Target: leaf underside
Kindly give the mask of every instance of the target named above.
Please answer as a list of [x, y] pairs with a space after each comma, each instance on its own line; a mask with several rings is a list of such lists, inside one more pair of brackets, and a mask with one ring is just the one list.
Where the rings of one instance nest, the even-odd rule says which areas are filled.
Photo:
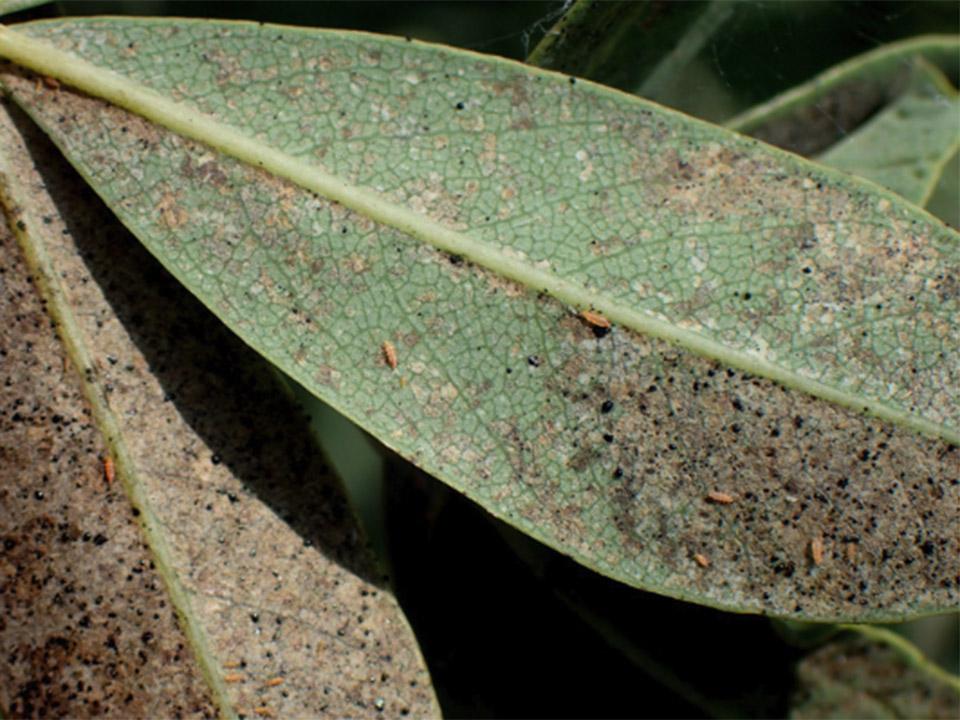
[[825, 645], [799, 663], [797, 670], [798, 687], [789, 717], [799, 720], [806, 718], [954, 718], [960, 709], [956, 692], [948, 686], [933, 679], [906, 663], [888, 646], [861, 638], [843, 636]]
[[[325, 465], [297, 407], [288, 398], [269, 367], [199, 305], [117, 223], [36, 126], [6, 100], [0, 108], [0, 198], [31, 262], [22, 272], [16, 242], [4, 242], [5, 289], [12, 294], [10, 326], [2, 343], [10, 407], [21, 410], [0, 425], [0, 476], [5, 479], [0, 515], [5, 551], [5, 623], [0, 626], [0, 646], [17, 649], [2, 659], [2, 704], [12, 717], [29, 716], [45, 703], [72, 717], [94, 707], [108, 717], [249, 716], [252, 702], [279, 718], [301, 715], [436, 717], [439, 713], [424, 662], [396, 601], [380, 587], [382, 579], [336, 478]], [[113, 480], [106, 479], [103, 461], [115, 458]], [[46, 288], [44, 300], [28, 282]], [[86, 678], [75, 690], [70, 678]]]
[[[958, 425], [958, 238], [936, 221], [884, 191], [698, 122], [586, 83], [465, 52], [367, 35], [231, 23], [108, 19], [41, 23], [23, 29], [198, 108], [270, 145], [327, 168], [341, 177], [592, 292], [598, 298], [637, 310], [888, 410], [893, 421], [875, 418], [618, 325], [606, 334], [539, 289], [522, 285], [98, 100], [7, 70], [0, 79], [150, 251], [246, 342], [389, 446], [514, 525], [603, 573], [638, 587], [722, 608], [812, 619], [890, 619], [948, 608], [958, 601], [960, 453], [950, 441]], [[918, 418], [943, 432], [930, 437], [909, 426]], [[397, 369], [383, 362], [384, 340], [396, 347]], [[711, 490], [731, 495], [732, 503], [707, 501]]]

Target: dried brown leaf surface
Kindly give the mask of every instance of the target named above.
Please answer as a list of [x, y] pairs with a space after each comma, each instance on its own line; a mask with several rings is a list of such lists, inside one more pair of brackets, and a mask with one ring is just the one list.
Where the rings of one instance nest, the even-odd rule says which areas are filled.
[[[0, 627], [4, 675], [14, 680], [1, 689], [4, 712], [17, 716], [51, 711], [72, 715], [209, 716], [215, 713], [354, 716], [438, 715], [429, 678], [409, 627], [381, 579], [334, 477], [320, 459], [299, 411], [288, 401], [268, 369], [194, 302], [125, 232], [24, 115], [5, 105], [0, 127], [7, 215], [26, 245], [47, 256], [52, 271], [38, 285], [57, 289], [68, 317], [52, 319], [29, 276], [45, 269], [27, 269], [9, 232], [4, 235], [4, 367], [0, 525], [4, 617]], [[66, 356], [56, 323], [81, 347]], [[106, 484], [103, 462], [115, 458], [116, 481]]]

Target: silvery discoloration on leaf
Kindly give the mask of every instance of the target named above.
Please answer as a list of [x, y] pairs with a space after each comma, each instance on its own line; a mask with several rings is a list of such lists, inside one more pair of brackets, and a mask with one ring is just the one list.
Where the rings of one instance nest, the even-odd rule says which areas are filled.
[[123, 23], [92, 20], [85, 23], [47, 24], [32, 29], [87, 57], [190, 103], [280, 149], [319, 162], [348, 181], [369, 187], [483, 241], [502, 246], [602, 294], [820, 381], [956, 428], [960, 425], [960, 369], [944, 353], [960, 344], [957, 325], [942, 320], [960, 315], [960, 299], [940, 293], [942, 270], [956, 264], [956, 240], [873, 195], [838, 183], [834, 176], [790, 164], [784, 157], [757, 151], [754, 142], [727, 136], [557, 76], [532, 75], [516, 66], [389, 39], [225, 23]]
[[[293, 186], [172, 134], [142, 129], [128, 114], [67, 92], [37, 96], [32, 84], [7, 74], [5, 80], [118, 213], [168, 267], [249, 343], [397, 450], [526, 531], [619, 579], [672, 595], [731, 608], [815, 618], [887, 617], [950, 606], [958, 597], [957, 505], [960, 464], [956, 448], [618, 327], [599, 333], [572, 309]], [[955, 237], [892, 201], [744, 141], [578, 84], [459, 53], [368, 37], [235, 25], [120, 23], [109, 21], [47, 28], [56, 41], [193, 103], [283, 149], [322, 163], [343, 176], [588, 288], [816, 379], [954, 428], [957, 410]], [[391, 338], [403, 360], [394, 373], [383, 372], [383, 338]], [[729, 506], [704, 501], [718, 486], [738, 496]], [[822, 563], [809, 562], [812, 539], [823, 538]]]
[[[66, 468], [71, 506], [88, 507], [75, 486], [79, 478], [92, 506], [91, 519], [119, 502], [125, 527], [115, 537], [130, 549], [119, 578], [112, 571], [89, 588], [108, 595], [111, 586], [137, 588], [128, 601], [136, 607], [161, 613], [147, 624], [152, 636], [115, 631], [117, 641], [145, 675], [157, 656], [162, 666], [151, 671], [147, 691], [162, 685], [161, 700], [103, 709], [146, 716], [197, 715], [205, 709], [203, 679], [194, 678], [201, 690], [176, 688], [176, 675], [196, 674], [194, 652], [221, 677], [233, 711], [251, 716], [253, 707], [266, 707], [275, 717], [328, 714], [338, 716], [436, 716], [438, 710], [422, 658], [395, 600], [381, 588], [382, 579], [334, 476], [323, 463], [302, 416], [261, 361], [187, 295], [108, 214], [34, 126], [21, 116], [28, 140], [13, 139], [2, 144], [4, 155], [16, 155], [18, 187], [31, 204], [24, 211], [32, 242], [49, 254], [79, 332], [93, 356], [86, 380], [117, 419], [119, 434], [110, 440], [126, 446], [130, 459], [126, 481], [136, 487], [133, 508], [117, 483], [105, 489], [96, 447], [81, 454], [82, 470]], [[168, 232], [181, 232], [190, 224], [181, 204], [185, 189], [171, 185], [156, 189], [154, 208], [158, 224]], [[160, 636], [176, 610], [201, 629], [203, 647], [193, 647], [181, 636]], [[146, 516], [170, 552], [135, 560], [144, 543], [135, 523]], [[204, 162], [181, 170], [198, 184], [217, 190], [216, 163]], [[181, 582], [189, 602], [175, 608], [152, 564]], [[140, 141], [160, 140], [150, 127], [133, 123]], [[93, 676], [90, 690], [126, 695]], [[93, 555], [108, 557], [115, 536], [110, 541]], [[131, 671], [118, 684], [142, 683]], [[50, 540], [50, 551], [59, 556], [60, 540]], [[82, 534], [71, 519], [68, 537]], [[84, 711], [61, 706], [73, 716]], [[146, 666], [137, 658], [142, 645]], [[57, 624], [66, 617], [54, 609]], [[100, 629], [85, 633], [97, 639]]]

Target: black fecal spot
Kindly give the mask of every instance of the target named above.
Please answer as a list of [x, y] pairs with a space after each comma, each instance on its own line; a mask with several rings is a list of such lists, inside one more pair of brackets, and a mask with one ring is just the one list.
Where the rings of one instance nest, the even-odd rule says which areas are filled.
[[211, 457], [211, 463], [214, 465], [219, 465], [222, 461], [222, 457], [218, 454], [213, 454]]
[[457, 102], [455, 106], [456, 111], [457, 110], [463, 110], [465, 106], [466, 105], [462, 102]]
[[735, 397], [732, 402], [732, 405], [736, 411], [743, 411], [744, 407], [740, 399]]
[[933, 542], [928, 540], [921, 545], [920, 548], [923, 553], [925, 557], [930, 557], [934, 554], [935, 550], [935, 546]]
[[22, 231], [26, 231], [26, 225], [22, 220], [18, 220], [16, 223], [17, 227]]
[[752, 298], [752, 294], [749, 292], [744, 292], [742, 296], [744, 301], [748, 301]]
[[451, 264], [457, 266], [462, 265], [463, 261], [463, 256], [456, 254], [450, 254], [448, 258]]
[[594, 335], [598, 340], [604, 337], [610, 332], [610, 328], [606, 327], [595, 326], [591, 326], [592, 331]]
[[568, 81], [570, 85], [575, 85], [576, 83], [576, 78], [574, 77], [569, 77]]
[[604, 441], [608, 443], [612, 443], [614, 441], [614, 437], [613, 435], [609, 433], [605, 433], [603, 436]]
[[612, 411], [615, 405], [613, 401], [608, 399], [609, 400], [604, 401], [600, 409], [602, 414], [606, 414]]
[[614, 471], [612, 476], [616, 479], [622, 478], [623, 474], [623, 470], [621, 467], [617, 467]]
[[527, 357], [528, 364], [532, 367], [540, 367], [541, 363], [541, 359], [536, 355], [532, 355]]

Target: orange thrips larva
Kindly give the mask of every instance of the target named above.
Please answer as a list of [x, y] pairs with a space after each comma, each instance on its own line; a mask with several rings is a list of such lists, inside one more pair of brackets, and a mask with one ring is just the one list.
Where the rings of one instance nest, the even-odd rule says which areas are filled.
[[397, 369], [398, 363], [396, 349], [393, 343], [387, 340], [382, 343], [382, 350], [384, 358], [388, 366], [392, 369]]
[[245, 675], [238, 673], [232, 673], [224, 676], [224, 681], [228, 683], [234, 683], [241, 682], [245, 679]]
[[810, 556], [814, 565], [818, 565], [822, 562], [824, 554], [824, 547], [823, 540], [819, 537], [810, 540]]
[[227, 669], [234, 669], [242, 667], [243, 663], [240, 661], [230, 661], [223, 663], [223, 667]]
[[715, 490], [708, 493], [706, 499], [710, 502], [718, 504], [727, 505], [733, 503], [735, 500], [734, 496], [724, 492]]
[[578, 315], [581, 319], [591, 326], [606, 329], [611, 328], [611, 323], [606, 317], [592, 310], [583, 310], [578, 313]]
[[254, 708], [253, 712], [258, 715], [262, 717], [266, 717], [271, 718], [275, 716], [268, 707], [262, 706], [260, 707]]
[[55, 78], [48, 76], [42, 76], [42, 81], [45, 86], [51, 89], [59, 89], [60, 85], [59, 81]]
[[111, 456], [106, 456], [103, 460], [103, 474], [106, 485], [111, 486], [115, 478], [115, 464]]
[[283, 684], [284, 680], [282, 677], [275, 677], [267, 680], [264, 683], [266, 687], [274, 687]]
[[700, 553], [694, 553], [693, 558], [698, 565], [704, 568], [709, 567], [710, 563], [709, 559], [704, 555]]

